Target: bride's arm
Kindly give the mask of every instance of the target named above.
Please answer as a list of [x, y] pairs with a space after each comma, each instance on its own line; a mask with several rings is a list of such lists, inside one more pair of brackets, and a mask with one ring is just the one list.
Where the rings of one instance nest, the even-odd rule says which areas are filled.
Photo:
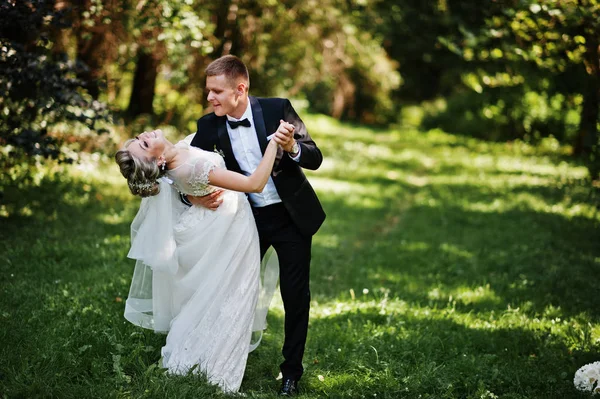
[[246, 176], [239, 173], [230, 171], [225, 169], [213, 169], [209, 174], [209, 180], [211, 185], [235, 191], [250, 193], [258, 193], [262, 191], [267, 182], [270, 175], [277, 152], [278, 144], [272, 139], [269, 143], [262, 159], [255, 171], [250, 176]]

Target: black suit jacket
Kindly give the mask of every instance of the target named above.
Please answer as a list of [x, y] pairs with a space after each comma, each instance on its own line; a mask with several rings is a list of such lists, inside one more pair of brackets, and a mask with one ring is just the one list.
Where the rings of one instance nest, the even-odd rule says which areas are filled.
[[[263, 154], [267, 146], [267, 136], [275, 132], [279, 126], [280, 118], [295, 126], [294, 137], [301, 147], [301, 154], [299, 162], [294, 161], [279, 148], [274, 165], [272, 176], [277, 192], [295, 224], [304, 235], [314, 235], [325, 220], [325, 214], [315, 192], [303, 173], [302, 168], [316, 170], [322, 164], [322, 155], [319, 149], [308, 133], [304, 124], [293, 108], [289, 100], [280, 98], [258, 98], [249, 96], [258, 140]], [[197, 121], [197, 131], [190, 145], [209, 151], [222, 151], [228, 169], [237, 172], [242, 173], [233, 153], [230, 139], [227, 130], [225, 116], [220, 117], [211, 112]]]

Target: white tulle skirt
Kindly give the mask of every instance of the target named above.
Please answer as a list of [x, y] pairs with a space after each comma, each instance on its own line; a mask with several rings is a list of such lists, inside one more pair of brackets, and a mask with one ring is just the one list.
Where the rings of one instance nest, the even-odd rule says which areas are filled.
[[[251, 209], [244, 194], [226, 191], [221, 205], [215, 212], [201, 207], [182, 208], [175, 201], [172, 205], [180, 210], [174, 214], [172, 228], [177, 266], [161, 267], [139, 256], [126, 306], [125, 317], [134, 324], [157, 331], [168, 332], [165, 345], [162, 349], [162, 365], [174, 374], [185, 374], [191, 371], [205, 373], [209, 381], [219, 385], [226, 392], [238, 392], [242, 380], [248, 353], [256, 347], [260, 339], [251, 343], [252, 331], [262, 331], [266, 326], [266, 315], [278, 276], [277, 256], [265, 257], [262, 280], [258, 235]], [[132, 242], [137, 238], [135, 232], [142, 230], [135, 219], [132, 228]], [[146, 213], [155, 210], [152, 206]]]

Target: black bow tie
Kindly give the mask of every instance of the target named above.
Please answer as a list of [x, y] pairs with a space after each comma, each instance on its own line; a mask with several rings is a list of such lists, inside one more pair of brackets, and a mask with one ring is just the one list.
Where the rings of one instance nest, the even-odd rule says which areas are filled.
[[245, 119], [238, 121], [233, 121], [228, 119], [227, 122], [229, 125], [231, 129], [236, 129], [240, 126], [249, 127], [251, 127], [251, 125], [250, 121], [246, 118]]

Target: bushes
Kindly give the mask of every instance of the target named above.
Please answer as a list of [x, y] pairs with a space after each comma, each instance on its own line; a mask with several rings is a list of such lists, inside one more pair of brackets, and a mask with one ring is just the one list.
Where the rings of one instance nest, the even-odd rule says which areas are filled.
[[580, 118], [579, 113], [581, 102], [581, 96], [566, 97], [562, 94], [553, 94], [498, 88], [479, 93], [472, 91], [457, 92], [446, 100], [425, 106], [426, 113], [423, 122], [423, 127], [427, 129], [438, 127], [449, 132], [464, 134], [483, 139], [498, 141], [521, 139], [527, 142], [536, 143], [542, 138], [552, 136], [564, 143], [572, 143], [577, 135]]
[[[109, 114], [105, 105], [90, 98], [83, 83], [76, 76], [85, 66], [68, 60], [65, 55], [52, 53], [51, 34], [69, 26], [64, 13], [54, 10], [52, 0], [34, 0], [26, 2], [3, 2], [0, 6], [0, 143], [3, 154], [1, 166], [6, 172], [24, 164], [33, 165], [43, 159], [53, 159], [63, 162], [72, 162], [73, 158], [69, 156], [67, 147], [78, 140], [78, 135], [87, 135], [90, 131], [102, 133], [107, 130], [97, 129], [96, 122], [109, 120]], [[59, 134], [52, 129], [62, 122], [73, 122], [67, 134]], [[24, 174], [5, 174], [3, 180], [10, 176], [14, 179]], [[21, 170], [27, 176], [27, 167]]]

